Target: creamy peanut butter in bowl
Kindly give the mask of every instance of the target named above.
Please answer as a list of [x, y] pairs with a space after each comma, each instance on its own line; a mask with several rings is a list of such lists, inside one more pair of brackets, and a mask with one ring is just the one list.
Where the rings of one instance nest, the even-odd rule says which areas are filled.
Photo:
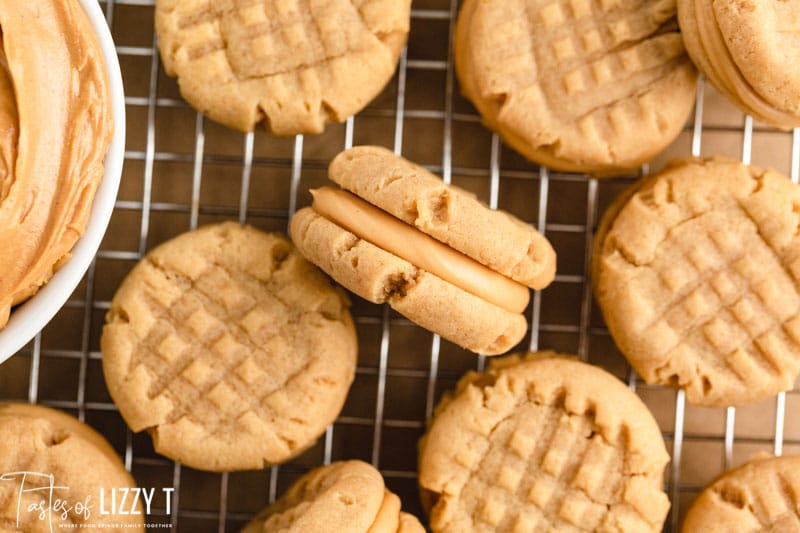
[[0, 362], [4, 361], [31, 340], [63, 306], [90, 265], [105, 232], [115, 202], [124, 159], [125, 113], [123, 88], [117, 55], [105, 18], [96, 0], [40, 0], [0, 2]]

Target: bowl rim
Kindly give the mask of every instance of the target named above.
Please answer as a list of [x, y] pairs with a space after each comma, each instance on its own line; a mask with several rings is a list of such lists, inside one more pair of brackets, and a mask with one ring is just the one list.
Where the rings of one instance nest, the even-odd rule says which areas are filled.
[[126, 124], [124, 91], [119, 61], [109, 26], [97, 0], [78, 0], [87, 15], [99, 41], [108, 76], [114, 129], [114, 133], [104, 160], [104, 174], [97, 189], [84, 233], [72, 249], [72, 256], [35, 295], [12, 310], [8, 323], [0, 331], [0, 364], [16, 353], [40, 332], [64, 305], [77, 287], [93, 260], [107, 229], [116, 200], [124, 161]]

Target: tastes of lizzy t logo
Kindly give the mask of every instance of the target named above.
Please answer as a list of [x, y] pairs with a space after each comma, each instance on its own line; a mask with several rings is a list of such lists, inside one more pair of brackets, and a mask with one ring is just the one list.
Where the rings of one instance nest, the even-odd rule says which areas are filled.
[[[113, 517], [120, 519], [134, 515], [151, 514], [151, 508], [156, 491], [155, 487], [147, 489], [135, 487], [99, 488], [96, 494], [78, 495], [70, 495], [70, 487], [57, 484], [55, 477], [52, 473], [21, 471], [0, 474], [0, 489], [4, 489], [6, 484], [13, 484], [11, 508], [16, 507], [16, 528], [32, 521], [46, 521], [51, 532], [56, 528], [73, 528], [77, 522], [84, 528], [94, 518], [104, 523], [104, 527], [113, 527], [108, 522], [114, 522]], [[170, 487], [161, 489], [164, 494], [166, 515], [171, 515], [171, 498], [175, 488]]]

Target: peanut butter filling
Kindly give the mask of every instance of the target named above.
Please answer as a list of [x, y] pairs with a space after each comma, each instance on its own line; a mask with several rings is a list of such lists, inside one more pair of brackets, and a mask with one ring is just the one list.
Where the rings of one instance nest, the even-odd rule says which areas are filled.
[[76, 241], [84, 232], [93, 198], [103, 174], [103, 160], [112, 136], [113, 127], [107, 77], [101, 51], [91, 24], [77, 0], [0, 1], [0, 4], [0, 159], [0, 328], [6, 324], [12, 307], [33, 295], [68, 257]]
[[18, 121], [16, 105], [14, 98], [14, 92], [6, 56], [3, 47], [2, 33], [0, 30], [0, 203], [6, 198], [13, 181], [13, 174], [18, 138]]
[[526, 308], [530, 296], [528, 288], [504, 276], [370, 204], [352, 193], [329, 186], [311, 191], [314, 199], [312, 207], [316, 212], [359, 237], [409, 262], [415, 266], [431, 273], [476, 296], [514, 313], [521, 313]]

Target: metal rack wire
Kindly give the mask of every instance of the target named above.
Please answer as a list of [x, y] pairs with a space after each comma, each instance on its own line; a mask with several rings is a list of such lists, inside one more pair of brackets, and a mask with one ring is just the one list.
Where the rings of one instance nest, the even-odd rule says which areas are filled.
[[[0, 369], [0, 399], [26, 400], [65, 409], [96, 426], [111, 440], [141, 484], [145, 478], [175, 488], [171, 515], [149, 517], [183, 531], [236, 531], [263, 505], [274, 500], [299, 474], [318, 464], [356, 456], [379, 466], [390, 488], [402, 496], [406, 509], [421, 514], [416, 498], [413, 443], [423, 431], [439, 397], [468, 367], [482, 369], [485, 362], [416, 327], [387, 308], [356, 302], [354, 310], [362, 347], [356, 382], [346, 409], [314, 449], [292, 463], [255, 474], [199, 474], [153, 453], [147, 438], [131, 434], [119, 417], [103, 386], [97, 337], [111, 299], [107, 289], [155, 244], [165, 225], [153, 219], [162, 215], [179, 215], [184, 223], [166, 231], [177, 234], [212, 219], [229, 218], [280, 231], [303, 200], [303, 194], [328, 163], [310, 137], [278, 142], [261, 133], [243, 135], [238, 155], [219, 153], [208, 146], [210, 124], [178, 98], [159, 89], [172, 83], [161, 72], [155, 37], [147, 28], [148, 42], [132, 44], [121, 38], [137, 13], [151, 14], [155, 0], [100, 0], [118, 43], [118, 55], [140, 65], [131, 71], [146, 92], [126, 97], [127, 110], [138, 115], [144, 145], [129, 142], [123, 179], [135, 193], [122, 194], [116, 205], [117, 231], [130, 245], [106, 240], [78, 290], [49, 327]], [[577, 352], [582, 359], [602, 365], [626, 380], [654, 411], [672, 454], [666, 487], [674, 503], [664, 531], [676, 531], [687, 504], [706, 480], [760, 448], [779, 454], [790, 448], [800, 450], [800, 430], [794, 422], [800, 409], [797, 393], [779, 394], [772, 402], [749, 409], [699, 410], [686, 405], [684, 393], [641, 383], [614, 349], [593, 302], [588, 272], [593, 232], [604, 203], [633, 178], [602, 181], [552, 172], [524, 162], [503, 146], [496, 135], [483, 134], [489, 149], [486, 164], [460, 164], [458, 156], [478, 142], [459, 133], [479, 128], [479, 116], [458, 96], [451, 52], [458, 0], [415, 0], [409, 48], [403, 52], [396, 77], [382, 99], [386, 106], [372, 106], [333, 133], [339, 137], [337, 150], [366, 142], [384, 143], [402, 155], [424, 129], [414, 121], [431, 121], [441, 126], [441, 154], [426, 166], [449, 182], [471, 185], [491, 207], [515, 207], [554, 242], [560, 257], [575, 258], [566, 266], [562, 259], [554, 286], [532, 297], [527, 349], [551, 348]], [[703, 115], [709, 89], [701, 80], [694, 117], [672, 155], [708, 155], [703, 144], [740, 136], [739, 154], [746, 163], [753, 159], [756, 136], [774, 154], [776, 143], [787, 146], [790, 177], [797, 183], [800, 169], [800, 132], [781, 133], [754, 125], [752, 119], [735, 115], [719, 124]], [[178, 109], [194, 119], [193, 137], [187, 151], [160, 149], [157, 141], [163, 130], [157, 114]], [[209, 171], [215, 164], [235, 169], [239, 176], [238, 206], [202, 194]], [[188, 166], [190, 185], [177, 197], [164, 200], [153, 197], [156, 184], [169, 181], [156, 170], [161, 163]], [[443, 81], [437, 107], [411, 106], [410, 74], [431, 73]], [[265, 169], [277, 172], [273, 194], [289, 191], [277, 206], [252, 206], [256, 172]], [[443, 53], [418, 55], [415, 40], [428, 40], [433, 32], [442, 33]], [[375, 130], [361, 124], [362, 116], [390, 126], [391, 136], [372, 137]], [[523, 207], [502, 194], [505, 189], [524, 190]], [[697, 462], [718, 459], [708, 472], [697, 475]], [[398, 407], [398, 397], [410, 398], [417, 410]], [[751, 421], [770, 419], [774, 421], [769, 432]], [[268, 147], [280, 143], [279, 156]]]

